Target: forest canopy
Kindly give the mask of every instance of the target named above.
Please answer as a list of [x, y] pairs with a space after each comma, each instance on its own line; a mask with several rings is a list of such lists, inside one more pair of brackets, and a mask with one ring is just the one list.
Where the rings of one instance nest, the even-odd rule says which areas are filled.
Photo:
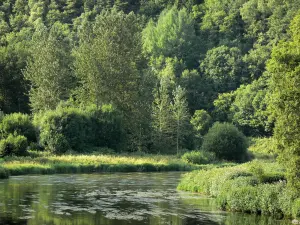
[[[279, 158], [288, 165], [294, 187], [300, 184], [294, 178], [299, 181], [299, 135], [299, 71], [300, 5], [298, 0], [158, 0], [2, 0], [0, 6], [0, 114], [22, 113], [31, 115], [37, 128], [43, 129], [41, 120], [50, 126], [41, 131], [55, 153], [59, 148], [72, 148], [72, 133], [76, 128], [87, 133], [100, 134], [102, 141], [95, 145], [105, 147], [113, 147], [118, 151], [136, 151], [170, 153], [176, 153], [184, 149], [193, 150], [201, 147], [203, 137], [215, 122], [232, 123], [247, 136], [258, 137], [269, 137], [273, 135], [278, 141], [278, 154], [287, 151], [295, 157]], [[89, 139], [81, 140], [82, 149], [86, 147]], [[96, 122], [101, 128], [89, 127]], [[65, 136], [56, 136], [52, 139], [51, 132]]]

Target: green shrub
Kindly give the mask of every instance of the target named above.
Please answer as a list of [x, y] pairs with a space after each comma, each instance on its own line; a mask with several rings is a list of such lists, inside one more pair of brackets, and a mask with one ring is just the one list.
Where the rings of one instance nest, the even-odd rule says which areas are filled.
[[284, 188], [279, 194], [278, 198], [279, 204], [284, 215], [288, 217], [292, 217], [292, 212], [293, 204], [297, 196], [297, 193], [291, 189], [289, 188]]
[[114, 110], [107, 107], [99, 109], [92, 107], [87, 109], [69, 108], [61, 108], [51, 111], [47, 111], [41, 114], [35, 116], [34, 121], [40, 132], [40, 142], [41, 146], [57, 154], [64, 153], [69, 150], [72, 150], [78, 152], [83, 152], [91, 147], [100, 147], [117, 148], [120, 141], [121, 133], [118, 119]]
[[259, 205], [257, 197], [257, 188], [256, 188], [252, 186], [243, 186], [239, 187], [233, 187], [230, 191], [229, 189], [227, 201], [228, 207], [231, 211], [237, 211], [246, 212], [251, 213], [249, 212], [255, 213], [258, 211]]
[[281, 193], [284, 189], [286, 185], [282, 182], [283, 183], [267, 184], [263, 184], [258, 186], [258, 192], [259, 204], [260, 210], [262, 214], [267, 214], [275, 216], [282, 215], [283, 213], [281, 209], [281, 205], [279, 203], [279, 193]]
[[21, 135], [15, 136], [11, 134], [5, 139], [2, 139], [0, 142], [0, 156], [4, 157], [5, 156], [14, 155], [21, 156], [26, 154], [27, 146], [28, 148], [27, 138]]
[[215, 153], [218, 159], [223, 159], [233, 161], [241, 161], [245, 160], [248, 146], [247, 140], [244, 134], [237, 129], [234, 125], [227, 123], [218, 123], [217, 121], [204, 137], [203, 144], [201, 150]]
[[292, 208], [292, 214], [294, 218], [299, 219], [300, 219], [300, 198], [297, 198], [294, 202]]
[[214, 153], [211, 152], [197, 151], [186, 152], [182, 157], [182, 159], [190, 163], [199, 164], [206, 164], [211, 163], [215, 160], [215, 156]]
[[264, 177], [264, 173], [265, 173], [261, 163], [256, 160], [254, 162], [253, 160], [249, 167], [249, 171], [261, 182], [262, 182]]
[[50, 136], [47, 140], [47, 146], [49, 151], [55, 154], [62, 154], [70, 150], [71, 149], [69, 143], [64, 135], [60, 134], [55, 134], [57, 135]]
[[9, 176], [9, 174], [7, 170], [1, 167], [0, 168], [0, 179], [7, 179]]
[[292, 210], [295, 198], [299, 195], [291, 189], [287, 188], [286, 182], [282, 181], [284, 177], [282, 168], [277, 163], [262, 163], [255, 161], [232, 167], [218, 168], [208, 170], [196, 171], [186, 174], [183, 177], [179, 184], [178, 189], [183, 190], [203, 193], [212, 197], [216, 197], [217, 206], [225, 210], [267, 214], [280, 218], [284, 215], [288, 217], [292, 215]]
[[[246, 190], [247, 189], [250, 193], [254, 190], [250, 188], [255, 186], [258, 184], [258, 180], [256, 178], [249, 176], [240, 176], [234, 179], [226, 180], [222, 186], [221, 186], [219, 194], [216, 196], [217, 204], [220, 208], [224, 210], [229, 209], [238, 211], [238, 206], [237, 208], [236, 204], [243, 204], [240, 202], [234, 202], [234, 197], [239, 195], [238, 191], [242, 192], [246, 192]], [[256, 211], [257, 206], [256, 202], [250, 202], [248, 197], [247, 201], [243, 207], [239, 210], [247, 212], [252, 212]], [[242, 187], [245, 188], [245, 190], [243, 190], [237, 189]], [[236, 194], [232, 194], [233, 190], [235, 190]], [[256, 201], [256, 198], [251, 199]], [[230, 202], [229, 204], [227, 203]], [[232, 209], [230, 208], [233, 207]]]
[[3, 138], [8, 137], [10, 133], [11, 134], [22, 135], [26, 137], [29, 142], [35, 142], [36, 140], [36, 133], [35, 128], [33, 124], [29, 115], [18, 113], [13, 113], [15, 114], [11, 114], [4, 116], [0, 125], [0, 133], [1, 131]]

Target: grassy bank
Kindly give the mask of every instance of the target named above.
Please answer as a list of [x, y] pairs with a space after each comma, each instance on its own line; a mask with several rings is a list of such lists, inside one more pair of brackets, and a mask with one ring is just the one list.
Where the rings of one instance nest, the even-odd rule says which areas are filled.
[[278, 218], [287, 217], [291, 217], [298, 218], [300, 210], [299, 199], [299, 193], [291, 191], [286, 187], [286, 183], [284, 175], [284, 169], [274, 162], [268, 162], [255, 161], [243, 164], [227, 168], [216, 168], [205, 171], [194, 171], [185, 175], [179, 184], [178, 189], [182, 190], [202, 193], [216, 198], [217, 203], [220, 208], [224, 210], [271, 215]]
[[70, 155], [54, 156], [46, 153], [32, 154], [31, 152], [31, 156], [23, 157], [6, 157], [0, 161], [0, 178], [7, 178], [8, 175], [44, 174], [67, 173], [82, 173], [105, 172], [150, 172], [173, 171], [189, 171], [197, 169], [210, 169], [210, 168], [226, 166], [231, 164], [222, 163], [215, 165], [196, 165], [185, 161], [175, 156], [165, 155]]

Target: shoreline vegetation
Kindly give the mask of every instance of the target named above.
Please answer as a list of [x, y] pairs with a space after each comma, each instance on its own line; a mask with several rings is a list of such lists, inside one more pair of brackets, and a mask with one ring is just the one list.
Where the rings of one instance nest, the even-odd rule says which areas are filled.
[[261, 215], [267, 215], [272, 216], [278, 219], [295, 219], [294, 222], [299, 222], [300, 199], [297, 190], [290, 189], [287, 185], [285, 173], [285, 169], [275, 162], [268, 160], [255, 160], [250, 162], [226, 168], [214, 168], [206, 170], [197, 170], [184, 174], [177, 188], [179, 190], [200, 193], [215, 198], [218, 208], [227, 211], [250, 213]]
[[0, 161], [0, 178], [7, 178], [10, 176], [22, 175], [39, 174], [86, 173], [105, 172], [153, 172], [176, 171], [189, 171], [203, 169], [207, 169], [217, 167], [221, 167], [235, 165], [232, 163], [221, 163], [202, 165], [198, 165], [187, 162], [175, 156], [170, 155], [134, 154], [112, 155], [95, 155], [91, 154], [87, 155], [67, 155], [55, 156], [50, 154], [44, 153], [31, 152], [30, 156], [22, 157], [18, 157], [14, 156], [10, 157], [6, 157]]

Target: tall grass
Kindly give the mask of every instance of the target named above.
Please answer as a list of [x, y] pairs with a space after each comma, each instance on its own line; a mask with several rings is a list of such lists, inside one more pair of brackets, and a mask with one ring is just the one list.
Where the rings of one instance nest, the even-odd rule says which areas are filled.
[[0, 163], [1, 167], [7, 171], [11, 175], [38, 174], [70, 173], [81, 173], [104, 172], [148, 172], [171, 171], [188, 171], [200, 168], [186, 162], [173, 156], [147, 155], [143, 156], [125, 155], [120, 156], [114, 155], [70, 155], [54, 156], [46, 154], [35, 154], [35, 157], [7, 157]]
[[14, 157], [16, 156], [6, 157], [0, 161], [0, 169], [3, 168], [7, 174], [12, 175], [41, 174], [72, 173], [83, 173], [106, 172], [152, 172], [175, 171], [189, 171], [203, 169], [207, 170], [213, 168], [218, 167], [231, 166], [231, 163], [225, 163], [202, 165], [195, 165], [175, 156], [169, 155], [134, 154], [114, 155], [67, 155], [55, 156], [50, 153], [44, 152], [31, 152], [29, 157]]
[[294, 211], [298, 209], [296, 204], [294, 203], [296, 198], [299, 197], [299, 193], [291, 191], [286, 184], [284, 173], [284, 169], [275, 163], [269, 162], [254, 161], [251, 162], [227, 168], [216, 168], [205, 171], [194, 171], [184, 175], [178, 187], [179, 190], [183, 190], [202, 193], [216, 198], [216, 201], [219, 207], [224, 210], [271, 215], [281, 219], [284, 216], [291, 217]]

